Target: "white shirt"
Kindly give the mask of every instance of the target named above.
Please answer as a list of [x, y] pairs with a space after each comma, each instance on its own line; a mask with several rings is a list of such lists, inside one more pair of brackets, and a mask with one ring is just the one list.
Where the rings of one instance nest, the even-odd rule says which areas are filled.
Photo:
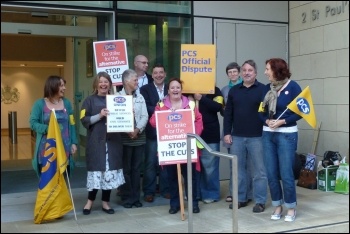
[[145, 73], [142, 77], [138, 78], [138, 90], [143, 86], [147, 84], [148, 84], [148, 79]]
[[158, 93], [159, 99], [160, 100], [162, 100], [164, 97], [164, 82], [161, 89], [156, 85], [154, 84]]

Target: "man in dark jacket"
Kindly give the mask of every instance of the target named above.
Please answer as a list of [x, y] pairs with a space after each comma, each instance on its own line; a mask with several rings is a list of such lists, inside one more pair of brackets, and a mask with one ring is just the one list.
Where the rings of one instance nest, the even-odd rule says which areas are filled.
[[[159, 171], [159, 184], [160, 194], [164, 197], [168, 199], [170, 198], [166, 170], [159, 166], [157, 151], [157, 138], [156, 129], [151, 126], [148, 121], [146, 128], [146, 144], [144, 165], [143, 180], [143, 186], [144, 200], [147, 202], [153, 202], [156, 191], [157, 179], [157, 171]], [[155, 64], [152, 69], [152, 75], [153, 81], [141, 87], [140, 91], [145, 99], [148, 113], [150, 118], [153, 114], [156, 106], [158, 102], [162, 100], [168, 93], [168, 88], [164, 81], [165, 81], [166, 74], [164, 66], [160, 64]]]

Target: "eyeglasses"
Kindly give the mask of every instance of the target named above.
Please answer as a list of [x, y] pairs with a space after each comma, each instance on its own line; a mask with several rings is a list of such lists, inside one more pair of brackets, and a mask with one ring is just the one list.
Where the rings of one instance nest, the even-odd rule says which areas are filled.
[[144, 64], [148, 64], [148, 62], [144, 61], [136, 61], [141, 63]]

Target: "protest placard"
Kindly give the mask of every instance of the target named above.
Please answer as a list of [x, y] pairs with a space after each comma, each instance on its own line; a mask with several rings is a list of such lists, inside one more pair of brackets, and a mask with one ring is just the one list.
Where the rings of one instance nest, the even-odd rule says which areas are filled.
[[129, 69], [127, 51], [125, 38], [120, 40], [99, 41], [93, 42], [96, 70], [97, 73], [102, 72], [106, 72], [111, 76], [112, 82], [114, 86], [122, 85], [122, 74], [125, 70]]
[[[155, 111], [156, 116], [158, 149], [159, 165], [165, 165], [183, 163], [187, 163], [187, 133], [195, 133], [193, 114], [191, 109], [182, 109], [184, 110], [168, 111]], [[197, 162], [197, 156], [196, 139], [192, 138], [191, 141], [191, 162]]]
[[192, 93], [211, 94], [215, 93], [216, 64], [216, 46], [211, 44], [181, 44], [181, 60], [180, 64], [181, 68], [180, 74], [180, 78], [183, 82], [183, 93]]
[[109, 112], [107, 116], [107, 132], [134, 132], [134, 123], [133, 102], [132, 95], [106, 95], [106, 106]]

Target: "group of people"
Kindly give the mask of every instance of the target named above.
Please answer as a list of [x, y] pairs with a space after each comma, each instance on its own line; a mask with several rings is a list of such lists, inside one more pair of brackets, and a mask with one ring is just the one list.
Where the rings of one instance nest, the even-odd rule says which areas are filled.
[[[112, 81], [108, 73], [99, 71], [93, 82], [93, 93], [84, 100], [80, 112], [80, 121], [87, 131], [86, 144], [86, 159], [88, 199], [83, 209], [84, 216], [90, 213], [98, 191], [102, 189], [102, 210], [111, 215], [115, 211], [109, 204], [112, 189], [118, 189], [124, 208], [141, 207], [141, 189], [146, 202], [153, 202], [157, 189], [157, 173], [159, 177], [159, 193], [170, 201], [169, 214], [176, 214], [180, 209], [178, 177], [176, 165], [159, 166], [157, 151], [157, 140], [155, 111], [166, 110], [193, 109], [195, 131], [214, 151], [220, 151], [220, 140], [229, 154], [236, 155], [238, 160], [238, 209], [247, 206], [250, 201], [255, 200], [254, 213], [264, 212], [268, 187], [274, 209], [271, 220], [281, 220], [284, 205], [288, 209], [284, 219], [288, 221], [294, 221], [296, 216], [296, 191], [293, 172], [294, 154], [297, 148], [297, 121], [302, 117], [285, 108], [302, 90], [295, 81], [290, 80], [291, 74], [287, 64], [283, 59], [273, 58], [266, 61], [265, 72], [269, 82], [266, 86], [257, 80], [257, 66], [253, 60], [246, 60], [241, 67], [235, 62], [229, 63], [226, 68], [226, 73], [229, 80], [229, 84], [220, 90], [217, 86], [213, 94], [182, 94], [182, 81], [178, 78], [172, 78], [165, 84], [166, 72], [163, 64], [155, 64], [152, 68], [152, 74], [148, 75], [148, 58], [143, 55], [137, 55], [134, 60], [134, 69], [125, 70], [122, 75], [122, 87], [115, 94], [112, 89]], [[77, 150], [77, 143], [72, 106], [64, 96], [65, 80], [58, 76], [50, 76], [45, 83], [44, 97], [35, 102], [30, 117], [30, 128], [36, 132], [36, 145], [33, 167], [40, 176], [50, 113], [53, 108], [57, 114], [67, 157], [73, 166], [72, 156]], [[198, 162], [192, 164], [193, 213], [200, 213], [198, 201], [208, 204], [220, 200], [219, 157], [214, 156], [206, 149], [198, 149]], [[134, 131], [125, 133], [107, 133], [106, 118], [109, 112], [106, 106], [106, 95], [112, 94], [131, 95], [133, 101], [134, 123]], [[226, 201], [232, 203], [232, 177]], [[187, 171], [185, 165], [181, 165], [185, 183], [187, 181]], [[223, 118], [223, 130], [220, 134], [219, 113]], [[140, 179], [143, 172], [142, 186]]]
[[[269, 82], [266, 86], [257, 80], [257, 64], [252, 60], [245, 61], [241, 67], [242, 82], [230, 80], [226, 101], [224, 113], [223, 128], [224, 142], [228, 147], [230, 153], [237, 156], [238, 164], [238, 209], [246, 206], [252, 198], [256, 202], [252, 212], [259, 213], [264, 211], [267, 198], [267, 188], [269, 188], [272, 204], [275, 209], [271, 216], [271, 220], [279, 220], [282, 216], [282, 204], [288, 209], [284, 219], [287, 223], [294, 221], [296, 217], [296, 190], [293, 172], [294, 157], [297, 146], [298, 137], [296, 120], [300, 120], [300, 116], [287, 109], [288, 104], [292, 102], [301, 92], [300, 86], [294, 81], [290, 79], [291, 75], [287, 63], [281, 58], [271, 58], [266, 61], [265, 72]], [[240, 67], [229, 64], [226, 70], [229, 78], [231, 78], [228, 72], [231, 67], [233, 73], [239, 71]], [[230, 187], [230, 197], [233, 191]]]

